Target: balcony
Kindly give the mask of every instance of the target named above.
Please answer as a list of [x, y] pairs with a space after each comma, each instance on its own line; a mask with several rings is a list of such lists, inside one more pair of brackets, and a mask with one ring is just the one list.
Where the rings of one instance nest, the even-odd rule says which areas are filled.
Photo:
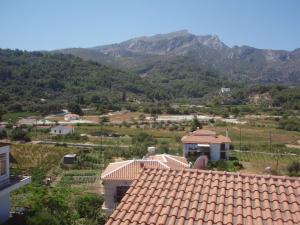
[[27, 176], [10, 176], [10, 177], [0, 182], [0, 196], [4, 194], [6, 194], [23, 186], [30, 183], [31, 181], [31, 177]]

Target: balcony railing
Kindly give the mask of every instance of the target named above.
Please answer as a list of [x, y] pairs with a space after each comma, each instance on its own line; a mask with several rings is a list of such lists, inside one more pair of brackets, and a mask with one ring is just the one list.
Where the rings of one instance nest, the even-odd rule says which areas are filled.
[[2, 181], [1, 180], [0, 187], [0, 191], [1, 191], [7, 188], [11, 188], [13, 190], [19, 187], [29, 183], [31, 182], [31, 177], [25, 176], [10, 176], [10, 177]]
[[2, 180], [0, 180], [0, 191], [1, 189], [1, 188], [6, 186], [9, 185], [10, 180], [8, 176], [7, 178], [6, 178]]

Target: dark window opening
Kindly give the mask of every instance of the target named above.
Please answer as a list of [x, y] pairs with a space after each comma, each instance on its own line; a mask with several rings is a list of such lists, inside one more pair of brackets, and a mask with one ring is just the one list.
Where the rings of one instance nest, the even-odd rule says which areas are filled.
[[116, 202], [119, 203], [122, 199], [126, 193], [129, 188], [129, 186], [118, 186], [116, 192]]

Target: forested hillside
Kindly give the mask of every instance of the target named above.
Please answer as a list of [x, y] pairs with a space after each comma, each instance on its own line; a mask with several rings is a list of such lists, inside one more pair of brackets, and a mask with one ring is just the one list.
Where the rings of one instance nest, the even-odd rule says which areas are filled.
[[68, 55], [43, 53], [41, 52], [25, 52], [17, 50], [0, 50], [0, 104], [6, 108], [13, 111], [18, 111], [22, 108], [31, 109], [35, 109], [41, 107], [41, 98], [45, 104], [56, 103], [66, 104], [76, 100], [80, 103], [85, 103], [82, 101], [91, 101], [92, 97], [94, 101], [103, 99], [111, 101], [123, 101], [124, 97], [131, 98], [129, 97], [152, 100], [161, 95], [165, 97], [164, 91], [152, 85], [145, 80], [129, 73], [107, 67], [94, 62], [84, 61], [79, 58]]
[[[165, 61], [153, 63], [142, 64], [136, 67], [135, 71], [126, 72], [108, 67], [92, 61], [85, 61], [77, 57], [69, 55], [48, 53], [44, 52], [27, 52], [16, 50], [0, 50], [0, 104], [10, 111], [19, 111], [23, 108], [34, 110], [55, 103], [66, 104], [76, 101], [80, 104], [96, 103], [101, 104], [108, 101], [111, 103], [136, 99], [144, 101], [153, 101], [168, 100], [180, 98], [201, 98], [207, 94], [215, 92], [224, 85], [235, 85], [225, 78], [198, 65], [194, 62], [184, 57], [175, 57]], [[137, 70], [141, 75], [136, 74]]]
[[[42, 52], [27, 52], [16, 50], [0, 50], [0, 110], [16, 112], [23, 111], [41, 112], [45, 113], [57, 110], [70, 104], [75, 103], [85, 106], [91, 105], [108, 109], [120, 109], [120, 105], [130, 102], [155, 102], [164, 101], [173, 102], [180, 101], [197, 102], [202, 104], [209, 103], [213, 100], [220, 104], [247, 104], [251, 103], [268, 105], [278, 107], [285, 107], [291, 109], [299, 109], [300, 102], [300, 91], [299, 87], [263, 85], [257, 86], [244, 82], [233, 81], [217, 72], [198, 64], [195, 60], [182, 56], [174, 56], [141, 64], [137, 65], [132, 71], [126, 72], [90, 61], [85, 61], [75, 56]], [[230, 87], [232, 91], [229, 95], [219, 95], [220, 87]], [[266, 100], [260, 101], [262, 94]]]

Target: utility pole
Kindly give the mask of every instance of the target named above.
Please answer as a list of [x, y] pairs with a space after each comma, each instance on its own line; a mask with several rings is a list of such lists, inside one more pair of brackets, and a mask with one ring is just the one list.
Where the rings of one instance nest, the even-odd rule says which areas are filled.
[[104, 169], [105, 162], [104, 158], [103, 145], [102, 147], [103, 143], [103, 136], [102, 138], [103, 130], [102, 132], [103, 128], [102, 130], [103, 122], [101, 116], [100, 118], [100, 144], [101, 142], [100, 149], [101, 153], [102, 163], [103, 168], [101, 169]]
[[100, 134], [101, 148], [100, 146], [101, 150], [102, 152], [102, 143], [103, 145], [102, 136], [102, 122], [101, 120], [100, 127]]
[[242, 150], [242, 130], [240, 125], [240, 150]]
[[37, 120], [36, 118], [35, 125], [35, 136], [37, 140]]
[[272, 141], [271, 130], [269, 133], [269, 151], [272, 152]]

